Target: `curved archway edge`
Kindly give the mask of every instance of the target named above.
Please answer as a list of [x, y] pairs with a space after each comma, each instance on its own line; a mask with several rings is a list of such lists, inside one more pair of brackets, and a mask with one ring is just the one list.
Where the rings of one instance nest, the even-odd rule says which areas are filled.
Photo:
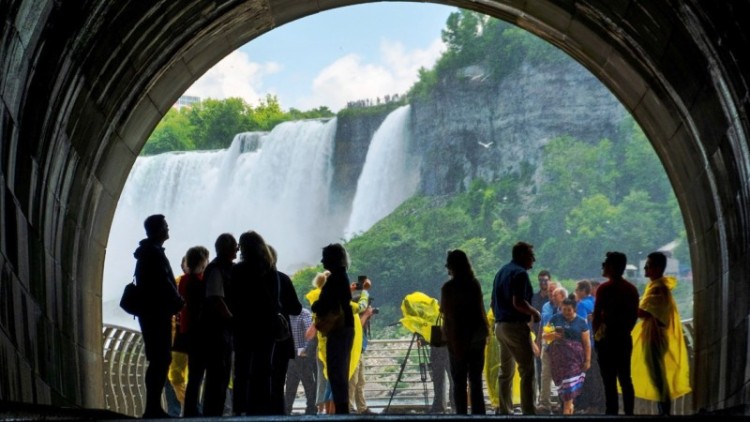
[[[185, 89], [216, 62], [246, 42], [285, 23], [331, 8], [363, 3], [355, 0], [233, 0], [165, 2], [58, 2], [51, 0], [14, 0], [0, 4], [2, 23], [0, 50], [0, 191], [0, 367], [9, 368], [0, 385], [0, 400], [101, 407], [101, 276], [107, 239], [117, 200], [134, 160], [156, 124]], [[750, 11], [748, 2], [651, 2], [591, 0], [488, 1], [449, 0], [437, 2], [475, 10], [509, 21], [555, 44], [583, 64], [615, 94], [641, 125], [662, 161], [675, 190], [686, 223], [694, 271], [696, 347], [694, 408], [711, 410], [746, 407], [750, 401], [750, 311], [750, 263], [748, 257], [750, 225], [750, 158], [748, 117], [750, 32], [740, 19]]]

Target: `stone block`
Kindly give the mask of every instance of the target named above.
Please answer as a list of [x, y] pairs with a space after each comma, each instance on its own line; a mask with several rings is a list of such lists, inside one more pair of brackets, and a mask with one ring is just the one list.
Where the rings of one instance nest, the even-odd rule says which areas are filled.
[[[120, 137], [136, 157], [139, 154], [143, 146], [157, 124], [162, 119], [163, 115], [148, 96], [143, 96], [139, 101], [125, 117], [124, 123], [116, 130]], [[132, 161], [130, 165], [132, 168]]]
[[603, 69], [613, 51], [613, 47], [605, 41], [606, 36], [574, 18], [567, 32], [568, 37], [567, 42], [568, 47], [575, 46], [577, 52], [574, 56], [587, 67], [596, 75], [603, 73]]
[[650, 89], [644, 93], [641, 101], [632, 113], [647, 136], [651, 139], [658, 139], [667, 140], [672, 138], [681, 122], [680, 118], [673, 104], [664, 92], [655, 92]]
[[647, 83], [639, 73], [634, 69], [630, 63], [623, 58], [617, 50], [613, 50], [603, 68], [603, 73], [600, 77], [605, 85], [608, 86], [615, 95], [631, 113], [640, 103], [647, 89]]
[[675, 26], [679, 23], [676, 18], [674, 8], [666, 3], [650, 3], [645, 7], [640, 2], [634, 1], [628, 7], [625, 12], [625, 21], [623, 24], [629, 37], [637, 39], [639, 49], [644, 56], [642, 59], [646, 61], [655, 61], [662, 56]]
[[699, 134], [707, 155], [712, 155], [719, 146], [720, 142], [724, 139], [729, 129], [729, 123], [731, 120], [731, 116], [726, 114], [726, 111], [720, 102], [717, 94], [716, 87], [711, 84], [703, 84], [701, 90], [695, 98], [695, 101], [689, 105], [692, 118], [692, 123]]
[[[573, 2], [537, 2], [531, 1], [526, 3], [524, 10], [529, 16], [533, 16], [532, 25], [535, 21], [544, 22], [544, 26], [548, 26], [556, 31], [560, 34], [568, 34], [572, 19], [571, 13]], [[541, 30], [545, 32], [549, 30]]]

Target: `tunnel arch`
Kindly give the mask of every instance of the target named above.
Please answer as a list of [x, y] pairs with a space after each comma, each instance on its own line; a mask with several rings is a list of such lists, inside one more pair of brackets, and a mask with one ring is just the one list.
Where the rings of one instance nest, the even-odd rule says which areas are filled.
[[[0, 4], [2, 17], [0, 131], [2, 159], [0, 258], [0, 365], [9, 368], [7, 379], [0, 382], [0, 400], [102, 407], [101, 388], [101, 278], [106, 242], [117, 201], [132, 164], [155, 125], [190, 84], [227, 54], [259, 35], [293, 20], [336, 7], [365, 3], [357, 0], [231, 0], [168, 2], [71, 2], [16, 0]], [[590, 0], [489, 1], [449, 0], [433, 2], [471, 9], [509, 21], [555, 44], [581, 63], [608, 87], [640, 124], [663, 163], [681, 207], [688, 233], [695, 280], [696, 376], [695, 407], [712, 410], [743, 406], [750, 402], [750, 365], [748, 311], [750, 265], [747, 261], [750, 227], [750, 151], [748, 147], [748, 32], [740, 21], [750, 7], [740, 2], [650, 2]]]

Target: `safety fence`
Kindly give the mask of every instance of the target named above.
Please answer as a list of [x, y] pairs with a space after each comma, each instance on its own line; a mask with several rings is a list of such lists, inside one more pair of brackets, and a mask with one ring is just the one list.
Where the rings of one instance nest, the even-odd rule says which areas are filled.
[[145, 375], [146, 363], [143, 339], [139, 332], [123, 327], [104, 324], [103, 329], [103, 338], [104, 390], [106, 408], [119, 413], [132, 416], [139, 416], [143, 414], [143, 410], [145, 398]]
[[[399, 339], [374, 339], [369, 341], [367, 351], [363, 356], [366, 374], [365, 396], [370, 410], [380, 413], [426, 413], [430, 411], [434, 396], [430, 367], [430, 353], [429, 346], [421, 344], [415, 336]], [[105, 324], [103, 328], [105, 397], [107, 409], [127, 415], [138, 416], [142, 415], [145, 398], [145, 386], [144, 379], [146, 366], [143, 341], [140, 333], [127, 328]], [[671, 411], [676, 415], [692, 414], [692, 393], [674, 400]], [[692, 320], [682, 321], [690, 360], [692, 362], [694, 354], [693, 348], [694, 340]], [[635, 413], [647, 415], [657, 413], [656, 403], [637, 399]], [[294, 405], [294, 413], [302, 413], [305, 407], [304, 392], [300, 385]], [[485, 399], [489, 402], [485, 383]], [[444, 385], [447, 395], [449, 385]]]

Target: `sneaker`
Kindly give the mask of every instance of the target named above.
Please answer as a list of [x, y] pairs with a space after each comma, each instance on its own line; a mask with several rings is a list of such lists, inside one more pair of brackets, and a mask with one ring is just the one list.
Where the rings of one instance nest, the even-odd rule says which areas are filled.
[[359, 412], [359, 414], [366, 415], [373, 415], [376, 413], [367, 408], [362, 411]]

